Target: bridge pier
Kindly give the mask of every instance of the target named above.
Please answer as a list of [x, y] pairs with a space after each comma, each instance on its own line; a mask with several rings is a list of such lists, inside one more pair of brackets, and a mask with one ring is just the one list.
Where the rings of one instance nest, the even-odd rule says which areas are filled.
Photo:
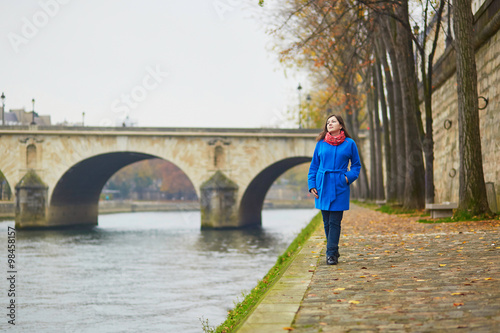
[[94, 203], [83, 203], [58, 205], [51, 205], [50, 207], [49, 218], [47, 227], [93, 227], [98, 225], [98, 202]]
[[48, 219], [48, 187], [36, 173], [33, 169], [30, 169], [15, 187], [16, 195], [15, 224], [17, 228], [30, 228], [45, 227]]
[[217, 171], [211, 178], [201, 185], [200, 190], [201, 227], [218, 229], [223, 228], [235, 228], [240, 227], [238, 215], [238, 203], [237, 199], [238, 185], [220, 171]]

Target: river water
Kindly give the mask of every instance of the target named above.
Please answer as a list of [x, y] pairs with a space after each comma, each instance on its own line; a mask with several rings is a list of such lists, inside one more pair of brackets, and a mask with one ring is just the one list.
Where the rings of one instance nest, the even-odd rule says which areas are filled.
[[[200, 230], [200, 212], [159, 212], [100, 215], [99, 226], [90, 230], [69, 230], [17, 231], [16, 246], [16, 327], [7, 323], [8, 281], [2, 277], [0, 298], [4, 312], [1, 317], [0, 329], [9, 327], [11, 331], [26, 332], [202, 332], [201, 320], [207, 321], [211, 327], [224, 321], [227, 313], [268, 271], [298, 233], [318, 211], [311, 209], [263, 211], [263, 228], [256, 230]], [[4, 273], [7, 278], [7, 228], [15, 226], [13, 221], [0, 222], [0, 247], [3, 251]]]

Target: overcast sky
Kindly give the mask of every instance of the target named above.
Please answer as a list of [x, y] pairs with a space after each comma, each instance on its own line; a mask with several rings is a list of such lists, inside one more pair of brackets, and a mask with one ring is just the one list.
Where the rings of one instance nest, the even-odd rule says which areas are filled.
[[[283, 115], [298, 102], [297, 87], [300, 77], [287, 71], [287, 78], [270, 49], [270, 37], [266, 35], [264, 26], [254, 17], [266, 10], [257, 6], [258, 0], [193, 0], [189, 1], [159, 0], [56, 0], [22, 1], [0, 0], [2, 7], [0, 14], [0, 90], [6, 94], [6, 110], [25, 107], [28, 112], [32, 109], [31, 99], [35, 98], [35, 110], [40, 114], [50, 114], [53, 122], [80, 122], [85, 111], [85, 125], [102, 126], [114, 126], [126, 116], [137, 120], [139, 126], [194, 127], [286, 127], [295, 126]], [[302, 81], [303, 95], [308, 85]]]

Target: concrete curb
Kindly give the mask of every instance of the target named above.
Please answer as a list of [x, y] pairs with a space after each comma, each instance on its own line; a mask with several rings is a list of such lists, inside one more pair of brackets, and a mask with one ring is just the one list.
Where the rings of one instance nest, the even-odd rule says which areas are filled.
[[265, 295], [261, 302], [236, 332], [240, 333], [257, 332], [262, 333], [279, 332], [283, 332], [292, 325], [293, 321], [312, 279], [315, 270], [317, 266], [321, 250], [324, 246], [324, 236], [321, 234], [322, 230], [322, 223], [314, 232], [301, 249], [283, 275]]

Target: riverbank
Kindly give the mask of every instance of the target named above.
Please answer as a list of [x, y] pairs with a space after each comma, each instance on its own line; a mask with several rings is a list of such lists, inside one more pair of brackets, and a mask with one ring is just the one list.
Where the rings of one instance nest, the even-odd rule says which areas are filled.
[[[162, 201], [158, 202], [138, 201], [99, 201], [99, 214], [104, 214], [130, 212], [175, 211], [193, 211], [201, 209], [198, 201]], [[303, 200], [299, 201], [295, 200], [266, 200], [263, 205], [263, 209], [301, 209], [314, 208], [314, 200]]]
[[159, 202], [137, 201], [99, 201], [99, 214], [112, 214], [117, 213], [140, 212], [176, 211], [194, 211], [199, 210], [199, 201], [163, 201]]
[[0, 202], [0, 220], [13, 219], [15, 216], [15, 203], [13, 202]]
[[[111, 201], [99, 201], [99, 214], [112, 214], [117, 213], [140, 212], [173, 211], [196, 211], [200, 209], [199, 201], [123, 201], [113, 200]], [[263, 205], [263, 209], [295, 209], [314, 208], [314, 200], [303, 200], [299, 201], [295, 200], [266, 200]], [[15, 218], [15, 202], [0, 202], [0, 220], [9, 220]]]

